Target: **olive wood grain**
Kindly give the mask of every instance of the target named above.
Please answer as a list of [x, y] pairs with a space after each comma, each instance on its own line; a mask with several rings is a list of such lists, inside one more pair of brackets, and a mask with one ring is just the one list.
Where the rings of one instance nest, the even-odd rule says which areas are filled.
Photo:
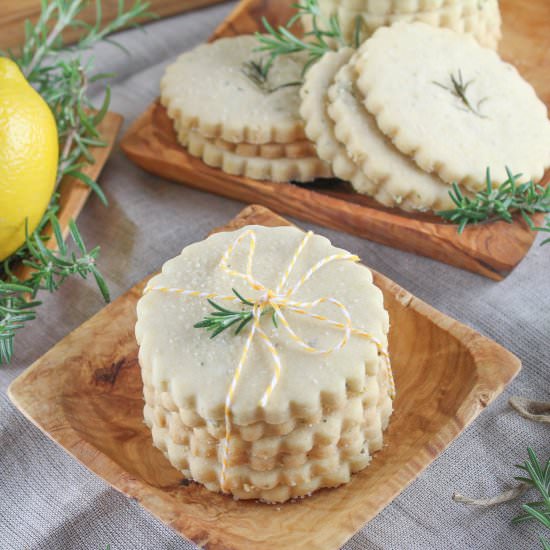
[[[469, 227], [459, 236], [455, 227], [432, 215], [410, 215], [398, 210], [381, 207], [373, 200], [355, 193], [344, 182], [304, 185], [265, 182], [229, 175], [208, 166], [188, 154], [178, 143], [171, 122], [162, 106], [156, 101], [132, 126], [122, 140], [121, 147], [129, 158], [147, 171], [186, 185], [250, 203], [260, 203], [278, 212], [346, 232], [403, 250], [430, 257], [449, 264], [478, 273], [494, 280], [500, 280], [508, 275], [526, 255], [534, 242], [535, 235], [519, 215], [511, 225], [501, 221]], [[505, 58], [513, 61], [524, 75], [534, 84], [542, 98], [550, 105], [550, 77], [546, 68], [550, 46], [550, 5], [544, 0], [533, 0], [525, 10], [512, 0], [502, 2], [505, 24], [502, 51]], [[215, 33], [211, 39], [253, 32], [260, 28], [260, 18], [265, 15], [273, 24], [283, 24], [290, 16], [292, 0], [243, 0]], [[543, 217], [537, 216], [534, 220], [539, 224]]]
[[[134, 335], [136, 304], [147, 281], [138, 284], [64, 339], [13, 382], [9, 389], [10, 398], [23, 414], [74, 457], [117, 489], [132, 498], [182, 535], [208, 550], [335, 550], [387, 505], [429, 465], [504, 388], [520, 370], [521, 364], [517, 358], [497, 344], [431, 307], [382, 275], [375, 273], [375, 282], [382, 290], [391, 321], [390, 349], [397, 387], [395, 411], [385, 438], [385, 445], [366, 470], [354, 476], [350, 483], [337, 489], [321, 491], [308, 498], [275, 507], [255, 502], [236, 501], [229, 497], [211, 493], [199, 485], [185, 481], [152, 444], [150, 432], [143, 422], [142, 385], [137, 358], [138, 350]], [[288, 225], [287, 221], [261, 206], [246, 207], [237, 218], [218, 230], [233, 230], [249, 224], [272, 226]]]
[[[58, 190], [59, 194], [59, 210], [57, 214], [64, 239], [69, 231], [68, 225], [70, 220], [76, 220], [92, 190], [88, 185], [71, 176], [66, 176], [60, 183]], [[114, 147], [115, 142], [123, 121], [123, 116], [113, 112], [108, 112], [98, 127], [102, 140], [106, 143], [106, 147], [90, 147], [90, 153], [94, 159], [94, 163], [83, 166], [81, 172], [90, 177], [93, 181], [97, 180]], [[19, 280], [27, 280], [32, 273], [32, 269], [23, 265], [18, 265], [12, 270]], [[52, 238], [45, 243], [48, 249], [53, 250], [57, 248], [56, 240]], [[52, 226], [47, 225], [42, 233], [46, 237], [52, 237]]]

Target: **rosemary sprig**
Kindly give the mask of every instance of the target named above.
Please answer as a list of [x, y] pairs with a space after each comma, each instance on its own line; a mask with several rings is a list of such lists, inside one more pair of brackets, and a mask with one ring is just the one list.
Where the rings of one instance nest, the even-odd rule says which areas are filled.
[[[537, 490], [540, 495], [540, 500], [522, 505], [523, 512], [511, 521], [516, 524], [535, 520], [548, 529], [550, 529], [550, 459], [546, 461], [545, 466], [541, 463], [532, 448], [528, 448], [529, 459], [522, 464], [516, 466], [525, 473], [515, 479]], [[543, 546], [544, 550], [550, 550], [550, 544], [542, 535], [540, 539]]]
[[[282, 55], [303, 52], [307, 53], [307, 60], [304, 66], [303, 74], [326, 53], [347, 45], [342, 33], [338, 18], [335, 14], [327, 19], [321, 16], [318, 0], [303, 0], [293, 5], [297, 12], [285, 25], [274, 28], [265, 17], [261, 20], [267, 34], [257, 32], [256, 36], [260, 44], [257, 51], [265, 53], [268, 57], [265, 66], [265, 73], [268, 73], [275, 59]], [[295, 35], [291, 30], [295, 23], [305, 17], [310, 17], [312, 22], [312, 31], [306, 33], [302, 39]], [[361, 42], [361, 21], [358, 17], [353, 47], [358, 47]]]
[[249, 61], [243, 64], [242, 69], [243, 74], [265, 94], [270, 94], [288, 87], [300, 86], [304, 83], [301, 81], [295, 81], [282, 84], [274, 87], [269, 85], [269, 63], [265, 59], [261, 59], [258, 61]]
[[482, 115], [480, 111], [481, 105], [489, 99], [486, 97], [480, 100], [474, 107], [467, 95], [468, 89], [474, 81], [473, 78], [467, 82], [464, 82], [462, 72], [459, 68], [457, 75], [450, 74], [451, 85], [446, 85], [433, 80], [433, 84], [441, 88], [450, 92], [454, 96], [460, 100], [467, 109], [480, 118], [486, 118], [486, 116]]
[[[489, 498], [473, 499], [457, 493], [453, 494], [453, 501], [473, 506], [486, 507], [496, 506], [520, 498], [528, 491], [535, 489], [540, 493], [540, 500], [522, 505], [522, 512], [511, 521], [515, 524], [532, 521], [536, 521], [550, 530], [550, 458], [543, 466], [532, 448], [528, 448], [528, 460], [516, 467], [522, 470], [524, 474], [514, 478], [521, 483], [495, 497]], [[550, 545], [544, 536], [540, 536], [540, 540], [543, 546], [543, 550], [550, 550]]]
[[[60, 142], [60, 154], [56, 181], [58, 185], [65, 176], [72, 176], [91, 187], [105, 204], [106, 197], [96, 183], [81, 170], [94, 160], [89, 148], [104, 146], [98, 127], [107, 113], [110, 101], [110, 88], [105, 86], [105, 99], [97, 110], [87, 95], [89, 85], [94, 82], [104, 82], [111, 74], [93, 74], [93, 60], [83, 61], [80, 52], [103, 40], [115, 43], [106, 36], [127, 26], [135, 24], [136, 20], [151, 17], [147, 11], [149, 4], [141, 0], [134, 0], [132, 5], [126, 10], [124, 0], [118, 0], [118, 13], [110, 23], [102, 24], [102, 0], [95, 0], [96, 22], [90, 25], [78, 17], [91, 0], [41, 0], [41, 15], [35, 23], [26, 20], [24, 44], [18, 49], [0, 53], [13, 59], [19, 66], [29, 82], [40, 94], [50, 107], [56, 120]], [[36, 297], [40, 290], [55, 292], [68, 277], [76, 275], [82, 277], [93, 276], [105, 300], [109, 301], [109, 293], [105, 282], [95, 265], [100, 247], [87, 250], [75, 223], [70, 221], [69, 232], [79, 254], [68, 252], [64, 243], [57, 215], [59, 208], [59, 195], [55, 191], [45, 215], [32, 235], [27, 235], [25, 244], [0, 266], [0, 364], [9, 362], [13, 357], [15, 333], [36, 317], [36, 309], [40, 304]], [[83, 35], [75, 45], [67, 47], [63, 39], [63, 32], [72, 28], [83, 29]], [[34, 270], [30, 280], [20, 281], [13, 272], [14, 263], [22, 263]], [[59, 253], [48, 250], [42, 232], [50, 223]]]
[[[542, 232], [546, 233], [550, 233], [550, 217], [546, 217], [544, 221], [545, 225], [541, 226], [536, 226], [533, 221], [529, 216], [524, 216], [524, 218], [527, 223], [532, 231]], [[541, 245], [550, 244], [550, 238], [543, 240]]]
[[455, 209], [436, 212], [440, 216], [450, 222], [458, 225], [458, 233], [462, 233], [467, 225], [471, 224], [500, 219], [512, 224], [514, 212], [520, 212], [523, 217], [533, 230], [550, 231], [550, 221], [547, 220], [548, 227], [536, 228], [531, 220], [530, 216], [537, 213], [550, 213], [550, 186], [545, 187], [534, 182], [520, 183], [516, 182], [521, 175], [515, 175], [507, 168], [507, 180], [498, 186], [494, 187], [489, 168], [486, 173], [486, 186], [484, 190], [477, 193], [472, 199], [464, 195], [457, 184], [453, 184], [450, 196], [456, 206]]
[[[253, 314], [252, 309], [242, 309], [239, 311], [230, 310], [218, 304], [212, 300], [208, 299], [209, 304], [215, 309], [201, 321], [195, 324], [193, 328], [203, 328], [212, 333], [210, 338], [214, 338], [222, 332], [238, 323], [234, 334], [238, 335], [253, 318]], [[243, 305], [253, 309], [254, 304], [242, 296], [234, 287], [232, 290], [235, 295]], [[262, 311], [261, 315], [271, 314], [272, 321], [275, 327], [277, 327], [276, 314], [273, 308], [269, 307]]]
[[[36, 309], [42, 303], [35, 298], [40, 290], [55, 292], [69, 276], [77, 275], [85, 279], [89, 274], [94, 277], [106, 302], [110, 299], [108, 288], [95, 263], [99, 253], [99, 246], [88, 251], [74, 221], [69, 221], [69, 234], [79, 253], [69, 252], [63, 238], [61, 228], [54, 212], [50, 211], [41, 225], [32, 235], [27, 235], [25, 249], [18, 252], [11, 259], [4, 262], [5, 281], [0, 281], [0, 364], [10, 362], [14, 349], [13, 342], [15, 333], [36, 317]], [[30, 278], [20, 282], [10, 269], [10, 261], [21, 258], [22, 263], [34, 270]], [[40, 232], [46, 222], [51, 225], [59, 252], [53, 252], [46, 248], [43, 237]]]

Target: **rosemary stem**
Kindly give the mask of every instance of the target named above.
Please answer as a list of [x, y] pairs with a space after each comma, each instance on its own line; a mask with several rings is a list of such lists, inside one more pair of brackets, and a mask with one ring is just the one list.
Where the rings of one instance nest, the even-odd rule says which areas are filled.
[[[67, 22], [74, 18], [76, 14], [80, 10], [83, 0], [75, 0], [74, 4], [71, 4], [70, 8], [65, 17], [58, 19], [52, 30], [42, 45], [38, 47], [33, 56], [25, 71], [25, 77], [30, 78], [37, 66], [41, 63], [47, 52], [51, 50], [52, 46], [67, 26]], [[48, 20], [56, 6], [53, 2], [49, 7], [50, 8], [46, 13], [45, 19]]]

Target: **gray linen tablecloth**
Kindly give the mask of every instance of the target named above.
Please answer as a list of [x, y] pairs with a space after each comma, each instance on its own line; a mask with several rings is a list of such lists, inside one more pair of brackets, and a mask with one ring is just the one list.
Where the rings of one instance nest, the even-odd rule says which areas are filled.
[[[532, 446], [546, 459], [550, 451], [549, 428], [522, 419], [506, 404], [511, 394], [549, 399], [550, 329], [550, 248], [534, 247], [528, 257], [506, 281], [497, 283], [424, 258], [417, 257], [350, 236], [299, 222], [331, 238], [335, 244], [359, 254], [365, 262], [442, 311], [470, 325], [515, 352], [525, 365], [517, 380], [425, 473], [345, 545], [346, 550], [365, 549], [403, 550], [426, 549], [527, 549], [539, 547], [533, 526], [511, 526], [510, 521], [520, 506], [516, 502], [488, 510], [471, 509], [450, 501], [454, 489], [470, 495], [493, 495], [508, 487], [517, 472], [513, 465], [526, 457], [526, 446]], [[92, 282], [72, 280], [53, 297], [46, 296], [37, 320], [17, 338], [17, 352], [13, 364], [0, 370], [0, 549], [100, 550], [110, 544], [112, 550], [190, 549], [195, 547], [84, 468], [35, 428], [12, 406], [4, 393], [10, 381], [63, 337], [103, 307], [102, 301]], [[88, 244], [103, 246], [100, 265], [115, 297], [158, 268], [163, 262], [240, 211], [242, 204], [165, 181], [141, 171], [116, 150], [100, 179], [110, 204], [107, 209], [93, 196], [80, 216], [79, 225]], [[146, 33], [128, 30], [118, 38], [132, 54], [130, 58], [108, 44], [94, 50], [99, 70], [119, 73], [114, 83], [112, 109], [125, 115], [125, 128], [158, 95], [158, 85], [164, 66], [180, 52], [204, 41], [232, 7], [230, 3], [150, 24]]]

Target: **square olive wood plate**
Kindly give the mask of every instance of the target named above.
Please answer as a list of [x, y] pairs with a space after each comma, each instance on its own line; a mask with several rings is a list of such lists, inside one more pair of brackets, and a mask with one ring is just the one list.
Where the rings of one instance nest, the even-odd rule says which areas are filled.
[[[353, 192], [347, 183], [340, 182], [300, 185], [259, 181], [226, 174], [189, 155], [178, 143], [171, 122], [162, 106], [156, 101], [134, 123], [121, 142], [122, 149], [131, 160], [149, 172], [193, 187], [250, 203], [261, 204], [281, 213], [360, 236], [386, 245], [433, 258], [452, 265], [475, 272], [495, 280], [500, 280], [510, 273], [526, 255], [534, 242], [535, 235], [519, 215], [511, 225], [501, 221], [469, 227], [460, 237], [455, 226], [445, 223], [434, 215], [410, 215], [396, 209], [384, 208], [371, 199]], [[521, 4], [515, 0], [501, 0], [504, 22], [504, 39], [501, 45], [501, 53], [507, 61], [512, 61], [534, 86], [542, 99], [550, 106], [550, 73], [545, 65], [545, 57], [550, 48], [550, 2], [546, 0], [532, 0]], [[251, 33], [261, 28], [261, 17], [265, 15], [272, 24], [284, 24], [293, 12], [292, 0], [243, 0], [211, 38]], [[537, 216], [534, 221], [541, 224], [543, 216]]]
[[[138, 284], [64, 339], [13, 382], [9, 389], [10, 399], [29, 419], [82, 463], [121, 492], [138, 500], [146, 509], [187, 538], [210, 550], [335, 550], [388, 504], [427, 467], [504, 388], [521, 369], [520, 360], [500, 346], [431, 307], [380, 274], [375, 274], [375, 283], [382, 289], [392, 325], [389, 347], [397, 385], [395, 411], [386, 434], [384, 449], [375, 455], [370, 466], [341, 488], [320, 491], [309, 498], [276, 506], [247, 501], [235, 501], [230, 497], [212, 493], [197, 484], [184, 481], [181, 475], [152, 444], [150, 432], [143, 422], [142, 384], [137, 357], [138, 350], [134, 334], [136, 307], [146, 281]], [[248, 224], [271, 226], [290, 225], [287, 221], [263, 207], [252, 205], [220, 230], [233, 230]]]
[[[59, 210], [57, 214], [64, 239], [69, 231], [68, 225], [70, 220], [76, 220], [92, 190], [88, 185], [71, 176], [66, 176], [61, 182], [58, 189], [59, 197]], [[101, 139], [106, 143], [106, 147], [91, 147], [90, 152], [95, 162], [91, 164], [87, 164], [80, 170], [96, 182], [112, 151], [124, 118], [119, 114], [112, 112], [108, 112], [98, 127]], [[27, 266], [19, 265], [12, 269], [20, 280], [27, 280], [33, 271]], [[57, 240], [52, 238], [45, 244], [48, 249], [53, 250], [57, 248]], [[52, 227], [48, 224], [43, 231], [43, 236], [52, 237]]]

